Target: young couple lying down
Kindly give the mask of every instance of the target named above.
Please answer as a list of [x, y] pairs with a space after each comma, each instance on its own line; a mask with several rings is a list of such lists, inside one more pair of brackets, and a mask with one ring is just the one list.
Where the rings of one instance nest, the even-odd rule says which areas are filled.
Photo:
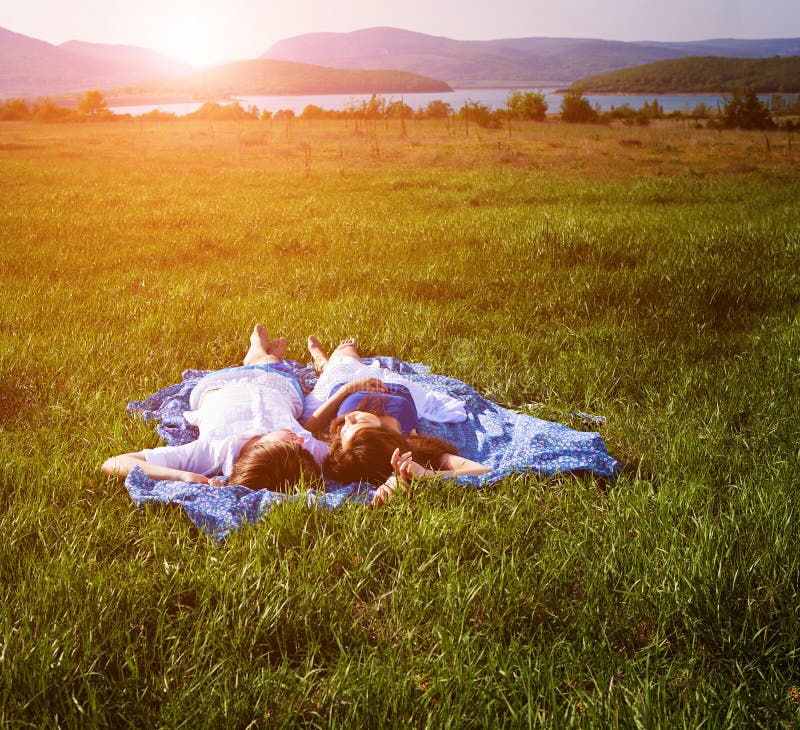
[[265, 326], [256, 325], [242, 366], [215, 371], [204, 377], [193, 389], [185, 419], [200, 430], [197, 440], [178, 446], [166, 446], [110, 457], [101, 466], [107, 474], [124, 477], [137, 466], [153, 479], [219, 484], [223, 481], [211, 478], [223, 474], [229, 483], [256, 489], [290, 492], [300, 483], [311, 484], [323, 475], [343, 483], [362, 481], [379, 485], [372, 504], [383, 504], [414, 477], [480, 475], [488, 471], [483, 465], [459, 456], [456, 447], [445, 440], [419, 433], [419, 417], [448, 424], [465, 420], [464, 404], [448, 395], [423, 389], [388, 369], [363, 364], [353, 339], [345, 340], [328, 356], [316, 338], [308, 337], [308, 348], [320, 376], [313, 390], [305, 398], [289, 367], [283, 361], [285, 338], [271, 340]]

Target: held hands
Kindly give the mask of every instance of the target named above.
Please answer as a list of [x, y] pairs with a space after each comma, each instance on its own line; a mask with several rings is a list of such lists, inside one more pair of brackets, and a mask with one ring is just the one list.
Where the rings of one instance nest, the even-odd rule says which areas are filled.
[[428, 471], [419, 464], [413, 460], [412, 453], [408, 452], [400, 454], [399, 448], [392, 453], [391, 462], [393, 468], [403, 484], [407, 484], [413, 478], [421, 478], [428, 475]]
[[386, 502], [390, 501], [395, 497], [398, 486], [402, 489], [404, 495], [408, 492], [407, 488], [399, 481], [395, 475], [392, 475], [379, 487], [370, 503], [370, 507], [382, 506]]
[[353, 381], [346, 385], [344, 389], [349, 394], [360, 392], [381, 393], [387, 392], [387, 389], [383, 381], [378, 378], [370, 377]]
[[407, 484], [414, 478], [420, 478], [428, 475], [427, 470], [413, 460], [411, 452], [401, 454], [399, 449], [395, 449], [391, 458], [391, 463], [395, 473], [386, 480], [377, 490], [369, 506], [380, 506], [394, 498], [399, 488], [405, 496], [408, 492]]

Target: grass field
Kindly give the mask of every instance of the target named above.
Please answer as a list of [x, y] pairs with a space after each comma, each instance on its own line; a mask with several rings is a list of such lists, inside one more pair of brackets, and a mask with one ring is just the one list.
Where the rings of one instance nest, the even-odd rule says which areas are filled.
[[[800, 141], [786, 136], [667, 127], [638, 129], [535, 124], [490, 132], [430, 122], [353, 127], [353, 123], [180, 123], [0, 125], [0, 341], [0, 579], [0, 724], [11, 727], [395, 727], [800, 727], [800, 505]], [[180, 509], [135, 510], [121, 483], [105, 478], [98, 466], [107, 455], [158, 444], [152, 426], [128, 418], [124, 406], [178, 380], [183, 369], [235, 365], [257, 320], [290, 340], [288, 356], [305, 361], [304, 337], [315, 332], [325, 344], [358, 335], [364, 354], [394, 354], [462, 379], [502, 404], [566, 424], [573, 408], [607, 416], [603, 438], [627, 471], [610, 490], [586, 479], [519, 476], [480, 492], [430, 483], [382, 510], [347, 508], [328, 513], [287, 505], [218, 546], [196, 532]]]

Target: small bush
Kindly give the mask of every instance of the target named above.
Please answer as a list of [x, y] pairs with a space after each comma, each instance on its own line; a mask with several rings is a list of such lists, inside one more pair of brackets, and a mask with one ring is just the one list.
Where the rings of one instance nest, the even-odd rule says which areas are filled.
[[0, 121], [23, 121], [31, 119], [32, 114], [26, 102], [22, 99], [12, 99], [0, 107]]
[[474, 123], [483, 128], [497, 128], [502, 125], [490, 108], [486, 105], [476, 102], [468, 102], [459, 112], [459, 118], [467, 120], [472, 123]]
[[729, 128], [752, 129], [768, 129], [774, 126], [768, 107], [758, 98], [753, 87], [743, 89], [733, 89], [730, 97], [725, 99], [722, 115], [722, 124]]
[[84, 96], [78, 104], [78, 111], [87, 115], [96, 115], [109, 111], [107, 102], [102, 93], [98, 90], [92, 90], [86, 92]]
[[507, 114], [513, 119], [544, 121], [546, 117], [546, 113], [548, 109], [548, 105], [542, 92], [532, 92], [530, 91], [523, 93], [513, 89], [508, 94], [506, 105]]
[[201, 119], [215, 121], [236, 121], [248, 119], [257, 119], [258, 115], [254, 108], [246, 110], [237, 102], [227, 105], [221, 105], [215, 102], [206, 102], [196, 111], [186, 115], [187, 118]]
[[561, 116], [562, 120], [570, 123], [584, 123], [597, 121], [598, 117], [597, 111], [593, 108], [588, 100], [577, 90], [569, 90], [564, 96], [561, 106]]
[[59, 106], [47, 98], [38, 106], [34, 107], [32, 117], [34, 121], [47, 122], [53, 122], [74, 121], [84, 117], [75, 110]]
[[139, 119], [147, 121], [172, 121], [177, 119], [177, 117], [174, 113], [161, 111], [161, 110], [154, 109], [152, 111], [139, 115]]
[[442, 101], [437, 99], [429, 102], [422, 115], [425, 118], [429, 118], [440, 119], [449, 117], [453, 112], [451, 105]]

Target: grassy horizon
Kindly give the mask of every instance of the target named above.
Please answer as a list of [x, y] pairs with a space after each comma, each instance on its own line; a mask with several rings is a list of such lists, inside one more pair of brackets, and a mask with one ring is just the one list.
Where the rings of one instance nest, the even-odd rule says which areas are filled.
[[[437, 122], [379, 124], [356, 130], [352, 123], [177, 122], [164, 124], [0, 125], [0, 283], [0, 374], [1, 497], [0, 723], [10, 726], [448, 726], [797, 727], [800, 723], [798, 590], [800, 354], [800, 178], [796, 137], [702, 130], [667, 124], [644, 129], [518, 123], [510, 131], [456, 130]], [[312, 333], [328, 344], [353, 334], [367, 354], [396, 355], [464, 380], [498, 403], [563, 423], [574, 408], [607, 416], [604, 441], [627, 470], [609, 491], [586, 479], [519, 476], [479, 492], [433, 483], [382, 510], [346, 508], [328, 514], [288, 505], [215, 547], [176, 509], [135, 510], [122, 485], [103, 476], [98, 466], [109, 454], [157, 444], [154, 428], [128, 417], [123, 406], [179, 379], [184, 368], [217, 368], [238, 362], [255, 321], [290, 340], [287, 356], [306, 362], [305, 336]]]

